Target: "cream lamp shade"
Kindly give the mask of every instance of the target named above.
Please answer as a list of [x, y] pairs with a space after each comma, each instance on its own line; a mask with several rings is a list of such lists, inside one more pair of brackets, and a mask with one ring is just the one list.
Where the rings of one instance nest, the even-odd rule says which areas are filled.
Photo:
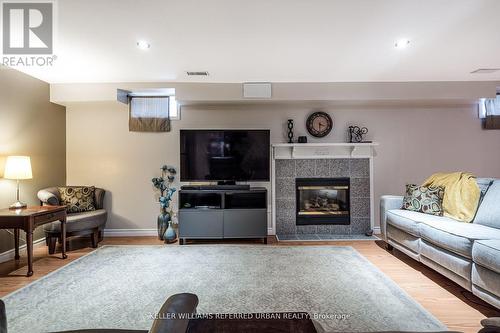
[[32, 171], [31, 164], [29, 156], [7, 156], [4, 172], [4, 178], [8, 179], [17, 180], [28, 179], [32, 179]]

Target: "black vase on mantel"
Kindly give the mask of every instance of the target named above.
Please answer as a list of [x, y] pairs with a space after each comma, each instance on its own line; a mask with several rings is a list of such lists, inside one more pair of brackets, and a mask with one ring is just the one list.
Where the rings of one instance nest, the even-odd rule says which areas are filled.
[[288, 139], [288, 143], [293, 143], [293, 139], [294, 133], [293, 134], [294, 123], [293, 119], [288, 119], [287, 124], [288, 131], [287, 135]]
[[299, 136], [298, 139], [298, 143], [307, 143], [307, 137], [305, 136]]

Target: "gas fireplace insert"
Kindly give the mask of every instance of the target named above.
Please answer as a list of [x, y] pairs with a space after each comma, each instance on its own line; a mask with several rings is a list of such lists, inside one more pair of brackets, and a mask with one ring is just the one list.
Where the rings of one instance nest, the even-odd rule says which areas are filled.
[[296, 225], [312, 225], [329, 224], [346, 225], [350, 224], [350, 178], [296, 178]]

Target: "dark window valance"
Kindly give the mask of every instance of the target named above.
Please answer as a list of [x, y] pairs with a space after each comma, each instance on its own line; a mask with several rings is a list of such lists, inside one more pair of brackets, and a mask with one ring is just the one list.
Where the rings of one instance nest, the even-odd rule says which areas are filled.
[[491, 116], [486, 116], [486, 118], [484, 120], [484, 128], [487, 129], [500, 129], [500, 116], [493, 115]]

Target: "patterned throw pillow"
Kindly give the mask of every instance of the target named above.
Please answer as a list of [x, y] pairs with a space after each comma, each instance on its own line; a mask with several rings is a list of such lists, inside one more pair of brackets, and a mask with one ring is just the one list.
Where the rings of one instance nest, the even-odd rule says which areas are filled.
[[444, 195], [444, 187], [429, 187], [421, 186], [413, 184], [406, 184], [406, 194], [403, 201], [403, 209], [434, 215], [441, 216], [443, 215], [443, 208], [442, 203]]
[[95, 187], [60, 187], [58, 188], [60, 195], [61, 200], [60, 203], [62, 205], [66, 205], [67, 209], [67, 213], [74, 213], [92, 211], [96, 210], [94, 199]]

